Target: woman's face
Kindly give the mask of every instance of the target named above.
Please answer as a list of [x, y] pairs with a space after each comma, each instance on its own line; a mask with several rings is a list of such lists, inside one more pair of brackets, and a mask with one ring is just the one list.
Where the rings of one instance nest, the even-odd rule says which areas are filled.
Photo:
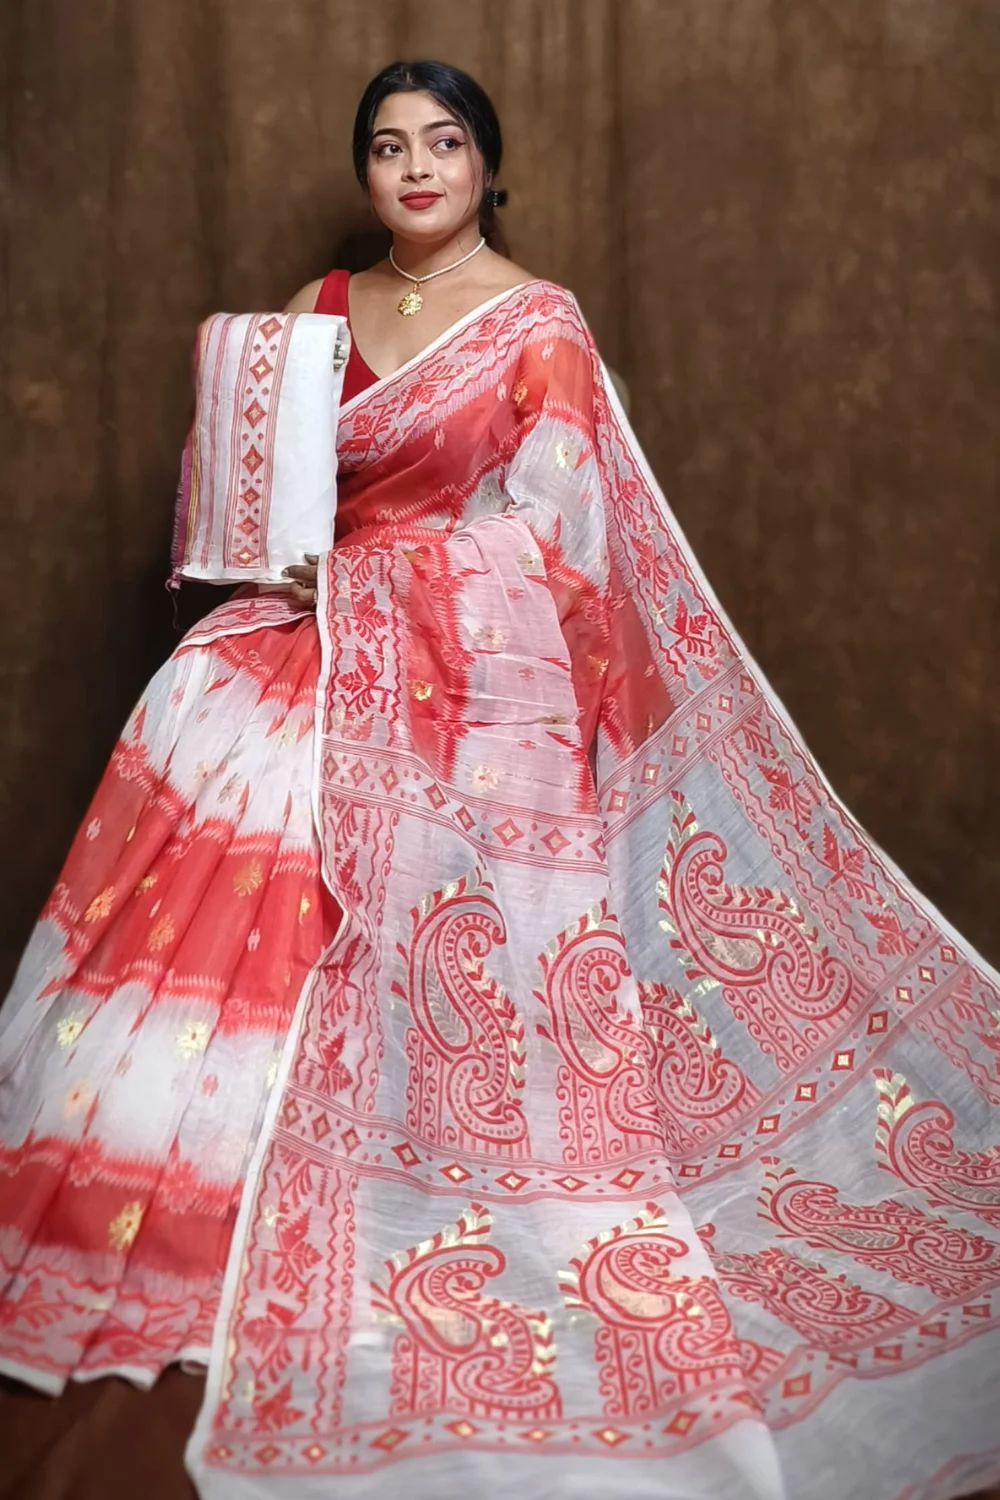
[[483, 162], [468, 130], [441, 104], [425, 92], [406, 92], [389, 95], [378, 109], [368, 156], [368, 186], [375, 214], [389, 230], [406, 239], [438, 242], [456, 235], [463, 227], [476, 222], [484, 187]]

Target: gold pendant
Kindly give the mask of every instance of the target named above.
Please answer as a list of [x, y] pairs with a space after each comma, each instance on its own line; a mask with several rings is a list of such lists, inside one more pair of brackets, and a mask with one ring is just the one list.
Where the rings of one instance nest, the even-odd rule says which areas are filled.
[[404, 295], [398, 304], [398, 313], [405, 317], [415, 316], [421, 309], [424, 302], [419, 290], [419, 283], [415, 283], [412, 289]]

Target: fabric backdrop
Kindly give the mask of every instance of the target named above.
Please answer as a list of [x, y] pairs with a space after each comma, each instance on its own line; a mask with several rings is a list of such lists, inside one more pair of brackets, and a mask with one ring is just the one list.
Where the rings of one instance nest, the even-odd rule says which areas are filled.
[[[363, 260], [373, 224], [349, 166], [349, 130], [358, 93], [373, 70], [397, 55], [437, 55], [471, 69], [493, 93], [506, 129], [506, 229], [516, 258], [576, 291], [606, 357], [628, 379], [638, 433], [720, 596], [850, 806], [944, 912], [997, 960], [993, 915], [1000, 888], [1000, 803], [991, 788], [1000, 720], [994, 688], [998, 545], [1000, 154], [994, 109], [1000, 76], [1000, 7], [995, 0], [316, 0], [7, 0], [0, 13], [7, 167], [3, 273], [5, 377], [3, 608], [4, 972], [8, 973], [136, 692], [177, 638], [164, 579], [178, 457], [189, 411], [189, 358], [195, 324], [207, 311], [274, 307], [334, 262]], [[182, 601], [182, 616], [209, 607], [204, 590]]]

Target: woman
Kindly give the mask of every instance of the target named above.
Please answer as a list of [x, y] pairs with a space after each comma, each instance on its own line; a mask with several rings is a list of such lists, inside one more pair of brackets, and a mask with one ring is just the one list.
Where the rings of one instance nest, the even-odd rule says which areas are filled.
[[336, 545], [292, 572], [291, 596], [235, 600], [204, 620], [155, 679], [128, 726], [25, 959], [6, 1018], [0, 1073], [3, 1368], [46, 1389], [113, 1370], [143, 1382], [176, 1359], [209, 1364], [208, 1392], [188, 1458], [202, 1496], [436, 1495], [465, 1486], [492, 1496], [799, 1496], [897, 1500], [967, 1493], [998, 1475], [996, 1333], [1000, 1256], [996, 976], [917, 894], [838, 803], [706, 585], [635, 445], [572, 297], [479, 245], [501, 143], [492, 105], [473, 81], [442, 64], [393, 65], [371, 83], [358, 108], [354, 159], [394, 253], [370, 271], [305, 287], [290, 309], [348, 313], [354, 338], [339, 429]]

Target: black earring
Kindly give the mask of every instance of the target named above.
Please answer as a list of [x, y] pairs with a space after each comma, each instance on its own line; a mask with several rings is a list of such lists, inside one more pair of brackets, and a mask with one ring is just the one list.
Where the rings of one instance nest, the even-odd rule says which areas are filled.
[[496, 209], [504, 206], [507, 200], [507, 192], [502, 190], [487, 189], [484, 196], [484, 200], [485, 206], [491, 209]]

